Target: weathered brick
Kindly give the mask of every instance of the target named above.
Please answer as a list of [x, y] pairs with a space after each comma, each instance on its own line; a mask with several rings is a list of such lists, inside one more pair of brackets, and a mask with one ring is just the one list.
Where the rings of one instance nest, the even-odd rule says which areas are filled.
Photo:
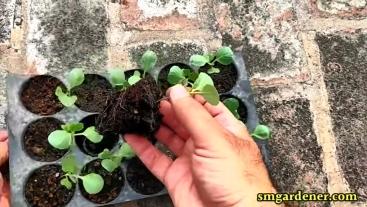
[[367, 16], [367, 2], [364, 0], [310, 0], [310, 3], [312, 14], [321, 17], [325, 17], [338, 16], [343, 18], [356, 19], [362, 18]]
[[356, 34], [352, 35], [348, 34], [341, 34], [327, 35], [319, 33], [316, 38], [318, 44], [320, 49], [322, 62], [322, 68], [328, 93], [334, 134], [335, 134], [337, 143], [337, 156], [345, 177], [350, 186], [351, 191], [359, 194], [361, 199], [367, 201], [367, 144], [366, 140], [367, 132], [367, 92], [367, 86], [366, 82], [367, 78], [367, 39], [367, 34], [358, 34], [358, 30]]
[[89, 72], [97, 71], [103, 69], [107, 60], [107, 30], [109, 21], [106, 12], [106, 2], [102, 0], [90, 1], [91, 0], [71, 1], [57, 1], [48, 0], [44, 1], [32, 1], [28, 11], [29, 16], [27, 40], [27, 59], [29, 64], [34, 63], [38, 72], [43, 73], [48, 71], [54, 73], [60, 73], [74, 67], [84, 67]]
[[203, 26], [206, 19], [207, 19], [202, 13], [204, 4], [200, 4], [197, 0], [189, 0], [185, 1], [175, 0], [157, 0], [153, 1], [149, 0], [127, 0], [122, 2], [121, 9], [121, 21], [128, 29], [151, 30], [188, 30], [197, 29]]
[[[313, 122], [311, 113], [309, 107], [309, 101], [304, 98], [297, 98], [288, 100], [276, 99], [270, 100], [269, 96], [276, 92], [278, 89], [272, 88], [267, 89], [256, 90], [258, 98], [257, 103], [261, 121], [269, 126], [272, 130], [272, 138], [269, 143], [269, 151], [271, 162], [270, 173], [276, 187], [279, 192], [295, 192], [299, 190], [306, 192], [313, 192], [318, 193], [327, 192], [327, 177], [322, 168], [322, 157], [321, 159], [322, 150], [318, 143], [313, 127]], [[291, 203], [290, 206], [329, 206], [329, 203], [317, 203], [310, 202], [306, 203]]]

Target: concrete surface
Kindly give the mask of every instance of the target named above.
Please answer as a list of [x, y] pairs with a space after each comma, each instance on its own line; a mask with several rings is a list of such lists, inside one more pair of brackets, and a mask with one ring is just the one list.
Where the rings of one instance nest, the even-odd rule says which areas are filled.
[[[279, 191], [294, 191], [299, 189], [311, 192], [330, 193], [357, 192], [360, 196], [361, 201], [352, 203], [345, 202], [317, 203], [288, 203], [288, 206], [346, 206], [356, 207], [367, 206], [366, 195], [367, 178], [366, 108], [367, 24], [367, 2], [363, 0], [309, 0], [305, 1], [283, 0], [190, 0], [186, 1], [176, 0], [96, 0], [62, 1], [0, 0], [0, 128], [5, 127], [4, 116], [6, 109], [6, 99], [4, 95], [5, 77], [8, 72], [26, 74], [63, 73], [74, 67], [83, 66], [89, 71], [104, 71], [108, 67], [136, 68], [137, 57], [147, 48], [154, 49], [161, 56], [160, 65], [174, 61], [184, 61], [191, 53], [212, 50], [222, 45], [230, 45], [235, 49], [243, 52], [257, 96], [258, 109], [263, 122], [269, 124], [274, 132], [271, 148], [273, 164], [271, 174]], [[168, 196], [129, 203], [123, 206], [140, 207], [171, 206]]]

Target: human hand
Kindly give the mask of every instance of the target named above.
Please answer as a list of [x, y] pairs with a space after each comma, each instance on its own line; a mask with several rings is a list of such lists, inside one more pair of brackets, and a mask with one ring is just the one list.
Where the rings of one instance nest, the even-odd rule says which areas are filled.
[[[8, 157], [8, 135], [6, 131], [0, 131], [0, 166], [1, 166], [7, 161]], [[0, 206], [3, 207], [9, 207], [9, 187], [8, 183], [4, 180], [2, 175], [0, 171]]]
[[156, 134], [157, 139], [164, 144], [176, 154], [177, 158], [172, 160], [153, 146], [149, 141], [138, 135], [126, 135], [125, 138], [142, 161], [160, 181], [164, 183], [176, 207], [237, 207], [276, 206], [272, 203], [257, 203], [256, 198], [257, 193], [275, 192], [262, 159], [259, 149], [248, 133], [245, 126], [233, 116], [221, 102], [218, 106], [213, 106], [206, 102], [201, 96], [191, 97], [182, 86], [175, 86], [168, 91], [169, 101], [162, 101], [160, 111], [164, 116], [162, 125]]

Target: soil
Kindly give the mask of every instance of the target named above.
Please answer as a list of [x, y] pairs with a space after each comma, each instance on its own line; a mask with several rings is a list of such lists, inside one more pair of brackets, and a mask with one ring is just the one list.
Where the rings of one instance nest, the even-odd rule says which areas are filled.
[[113, 90], [111, 85], [107, 79], [99, 75], [93, 74], [86, 74], [85, 79], [82, 85], [75, 87], [71, 92], [78, 97], [78, 98], [75, 104], [79, 108], [84, 111], [91, 112], [100, 112], [104, 109], [107, 99]]
[[157, 84], [152, 77], [149, 75], [144, 78], [134, 85], [123, 91], [118, 91], [109, 98], [107, 106], [97, 119], [97, 127], [100, 132], [112, 131], [122, 133], [120, 134], [131, 133], [136, 133], [149, 136], [153, 134], [160, 126], [162, 116], [159, 112], [159, 102], [162, 97], [161, 92]]
[[96, 173], [102, 176], [104, 180], [104, 186], [102, 190], [97, 194], [91, 195], [86, 192], [83, 187], [82, 182], [79, 182], [79, 185], [82, 195], [89, 200], [95, 203], [102, 204], [107, 203], [113, 200], [118, 197], [124, 184], [124, 176], [123, 172], [121, 168], [117, 168], [116, 170], [111, 173], [104, 169], [101, 164], [101, 160], [94, 160], [86, 165], [82, 170], [81, 175], [85, 175], [91, 173]]
[[[225, 93], [230, 91], [236, 84], [238, 77], [237, 71], [235, 65], [233, 64], [227, 65], [223, 65], [219, 63], [215, 63], [215, 67], [220, 69], [220, 73], [210, 74], [209, 74], [213, 80], [215, 86], [219, 93]], [[209, 68], [208, 64], [200, 69], [200, 71], [205, 72], [209, 69]]]
[[34, 171], [28, 179], [25, 185], [25, 196], [26, 200], [30, 206], [35, 207], [62, 207], [66, 205], [72, 198], [74, 194], [75, 188], [75, 184], [73, 184], [73, 189], [69, 190], [60, 184], [60, 181], [63, 177], [64, 173], [59, 165], [46, 165]]
[[57, 87], [61, 86], [65, 88], [64, 84], [58, 79], [54, 77], [47, 75], [36, 76], [31, 78], [24, 84], [23, 89], [21, 93], [21, 100], [25, 108], [31, 112], [36, 114], [43, 115], [51, 115], [56, 113], [62, 110], [64, 106], [59, 102], [57, 96], [54, 94]]
[[161, 69], [161, 70], [158, 77], [158, 82], [159, 86], [164, 93], [166, 92], [169, 87], [171, 87], [171, 85], [167, 80], [168, 74], [170, 69], [174, 66], [178, 66], [182, 69], [190, 69], [192, 68], [188, 65], [181, 63], [172, 63], [174, 64], [170, 64]]
[[[102, 133], [103, 137], [102, 141], [99, 143], [94, 143], [90, 141], [84, 136], [76, 136], [75, 141], [76, 139], [76, 143], [81, 150], [85, 153], [91, 156], [96, 156], [105, 149], [109, 149], [110, 150], [114, 148], [114, 147], [117, 143], [119, 139], [119, 135], [113, 132], [109, 132], [105, 131], [107, 132]], [[91, 126], [96, 126], [96, 119], [99, 115], [90, 115], [81, 120], [80, 122], [84, 124], [84, 129], [85, 129]]]
[[29, 156], [33, 159], [38, 161], [49, 162], [55, 161], [61, 158], [68, 150], [59, 150], [53, 147], [49, 144], [48, 139], [49, 134], [56, 130], [61, 129], [61, 125], [64, 123], [59, 120], [51, 117], [49, 118], [44, 118], [37, 120], [33, 122], [28, 125], [25, 131], [23, 140], [24, 142], [24, 146], [25, 150]]
[[234, 98], [238, 100], [239, 101], [239, 105], [238, 112], [240, 116], [240, 121], [243, 121], [241, 122], [246, 123], [247, 121], [247, 108], [243, 102], [239, 99], [236, 97], [229, 95], [222, 95], [221, 97], [220, 95], [220, 100], [223, 101], [228, 98]]
[[152, 174], [138, 158], [131, 159], [128, 165], [127, 168], [126, 178], [128, 182], [132, 189], [141, 194], [146, 195], [156, 194], [164, 189], [164, 185]]

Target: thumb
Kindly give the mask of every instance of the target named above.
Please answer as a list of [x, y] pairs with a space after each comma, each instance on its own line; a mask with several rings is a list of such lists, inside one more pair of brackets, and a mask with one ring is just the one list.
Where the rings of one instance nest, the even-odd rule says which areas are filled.
[[169, 96], [173, 111], [175, 114], [177, 120], [190, 134], [196, 148], [197, 147], [207, 149], [216, 149], [221, 148], [226, 141], [223, 137], [228, 137], [224, 136], [229, 132], [222, 127], [201, 104], [192, 97], [182, 85], [176, 85], [169, 90]]

